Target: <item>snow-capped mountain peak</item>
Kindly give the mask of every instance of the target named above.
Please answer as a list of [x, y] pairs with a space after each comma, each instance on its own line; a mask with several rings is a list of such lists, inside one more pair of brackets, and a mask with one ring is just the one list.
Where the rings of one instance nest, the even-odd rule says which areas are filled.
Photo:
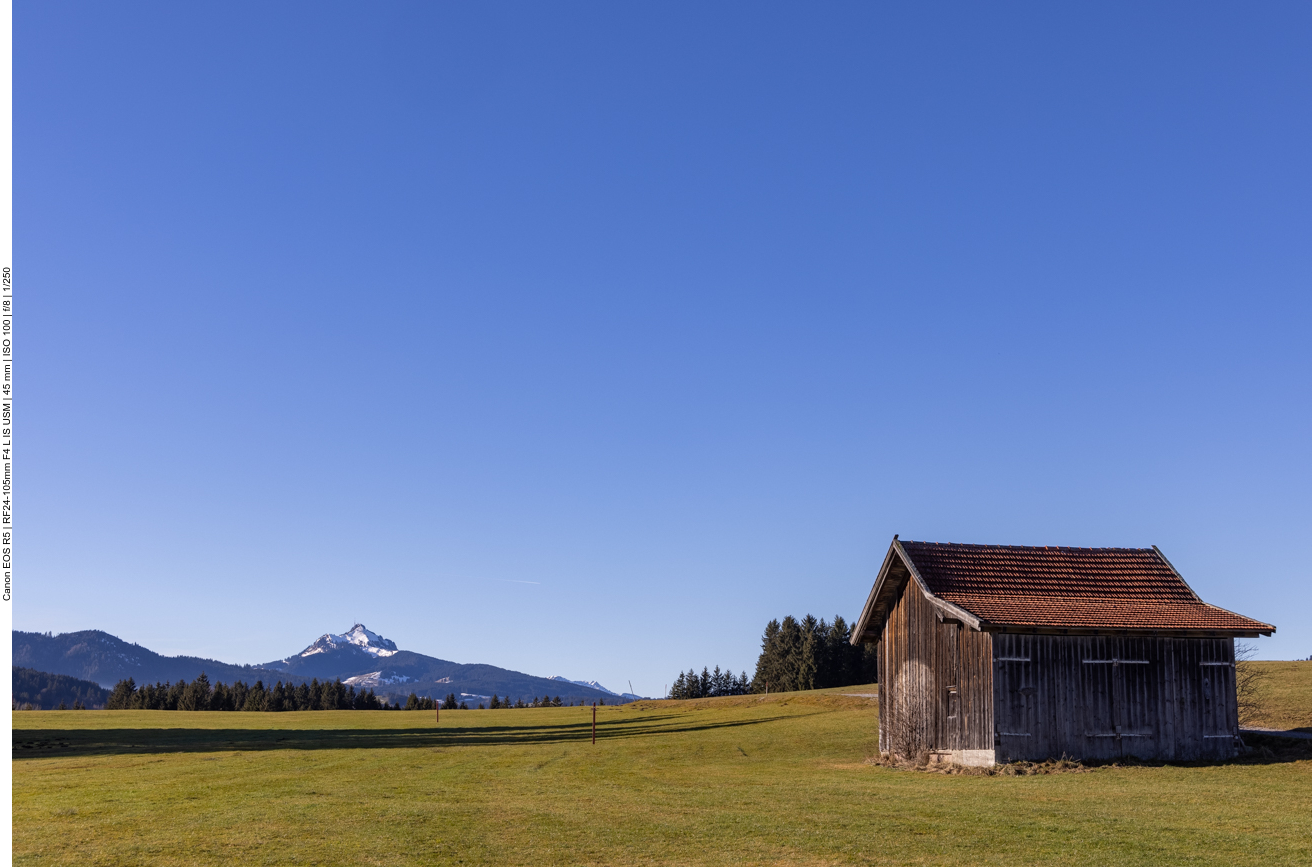
[[297, 656], [306, 657], [339, 649], [352, 648], [362, 651], [374, 657], [388, 657], [400, 651], [394, 642], [368, 630], [364, 625], [356, 623], [352, 629], [342, 634], [325, 634], [304, 650]]

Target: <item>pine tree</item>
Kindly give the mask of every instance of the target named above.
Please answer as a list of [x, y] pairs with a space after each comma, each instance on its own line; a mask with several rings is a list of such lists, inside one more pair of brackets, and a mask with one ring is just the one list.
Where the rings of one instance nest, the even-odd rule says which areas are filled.
[[132, 700], [135, 696], [136, 686], [132, 677], [117, 682], [106, 702], [106, 709], [126, 709], [132, 706]]
[[468, 710], [469, 708], [467, 702], [462, 700], [459, 705], [459, 710]]
[[444, 703], [442, 709], [453, 710], [457, 709], [458, 703], [454, 693], [448, 693]]
[[850, 643], [850, 630], [842, 616], [836, 615], [825, 636], [825, 655], [827, 668], [822, 679], [825, 687], [853, 685], [852, 674], [853, 649]]
[[794, 668], [793, 690], [810, 690], [815, 688], [820, 665], [818, 650], [819, 641], [818, 634], [820, 624], [808, 613], [799, 624], [799, 637], [796, 662]]
[[178, 708], [184, 710], [208, 710], [210, 704], [211, 688], [207, 677], [203, 671], [195, 681], [184, 686], [178, 701]]
[[243, 705], [243, 711], [254, 712], [261, 712], [265, 710], [265, 705], [267, 697], [267, 692], [261, 680], [257, 680], [253, 687], [249, 689], [246, 700]]
[[280, 712], [284, 710], [284, 690], [282, 682], [278, 681], [276, 684], [268, 689], [265, 699], [264, 708], [265, 712]]
[[489, 704], [489, 709], [500, 709], [501, 705], [497, 695], [494, 693], [491, 698]]
[[752, 682], [752, 691], [764, 694], [769, 688], [777, 691], [781, 688], [782, 670], [780, 639], [781, 625], [778, 620], [772, 619], [766, 626], [762, 639], [762, 649], [757, 662], [755, 676]]

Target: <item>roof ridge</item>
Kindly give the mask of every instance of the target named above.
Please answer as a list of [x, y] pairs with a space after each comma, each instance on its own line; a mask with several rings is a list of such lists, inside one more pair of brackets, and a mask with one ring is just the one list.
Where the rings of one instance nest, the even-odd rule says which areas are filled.
[[1098, 547], [1043, 545], [1020, 545], [988, 543], [936, 542], [904, 539], [899, 539], [903, 544], [922, 545], [946, 548], [1001, 549], [1011, 549], [1041, 551], [1104, 551], [1144, 553], [1155, 551], [1153, 547], [1139, 548], [1102, 546]]

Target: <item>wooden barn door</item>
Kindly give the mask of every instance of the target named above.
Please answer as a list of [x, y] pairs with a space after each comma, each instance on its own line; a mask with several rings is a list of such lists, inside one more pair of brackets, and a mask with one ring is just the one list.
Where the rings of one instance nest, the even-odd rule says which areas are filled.
[[1131, 646], [1130, 640], [1094, 639], [1082, 660], [1086, 749], [1088, 757], [1109, 758], [1131, 755], [1151, 755], [1156, 748], [1152, 740], [1153, 730], [1147, 718], [1150, 709], [1146, 697], [1152, 689], [1152, 665], [1139, 646]]
[[945, 621], [938, 624], [938, 651], [939, 721], [936, 748], [942, 750], [962, 750], [962, 705], [959, 676], [960, 667], [959, 648], [960, 625], [953, 621]]
[[1006, 762], [1023, 759], [1040, 759], [1045, 756], [1037, 754], [1041, 748], [1036, 744], [1037, 692], [1034, 656], [1037, 651], [1037, 639], [1027, 636], [998, 634], [994, 636], [994, 737], [997, 762]]

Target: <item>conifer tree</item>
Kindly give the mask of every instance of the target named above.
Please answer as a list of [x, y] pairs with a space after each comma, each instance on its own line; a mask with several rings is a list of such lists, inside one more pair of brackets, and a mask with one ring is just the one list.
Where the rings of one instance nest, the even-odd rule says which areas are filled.
[[209, 709], [211, 688], [207, 677], [203, 671], [194, 682], [184, 685], [178, 701], [178, 709], [187, 710], [205, 710]]
[[116, 683], [106, 703], [106, 709], [126, 709], [132, 706], [132, 701], [135, 696], [136, 688], [134, 680], [130, 677]]
[[243, 705], [243, 711], [261, 712], [265, 710], [265, 704], [267, 696], [267, 692], [261, 680], [257, 680], [253, 687], [248, 691], [246, 700]]
[[772, 619], [766, 626], [762, 639], [762, 648], [757, 663], [755, 676], [752, 682], [753, 692], [764, 693], [769, 689], [780, 690], [782, 675], [780, 637], [781, 625], [778, 620]]
[[815, 688], [821, 660], [818, 655], [819, 638], [818, 633], [820, 625], [812, 615], [807, 614], [799, 624], [798, 638], [797, 661], [794, 668], [794, 678], [791, 687], [796, 690], [809, 690]]

